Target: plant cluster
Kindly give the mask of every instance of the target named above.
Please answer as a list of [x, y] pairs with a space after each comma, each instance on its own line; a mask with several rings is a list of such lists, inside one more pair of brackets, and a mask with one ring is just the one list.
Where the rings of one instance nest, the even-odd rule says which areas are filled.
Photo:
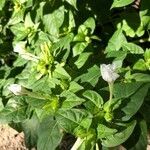
[[68, 149], [75, 150], [106, 150], [112, 147], [122, 145], [129, 150], [146, 150], [147, 142], [147, 135], [150, 123], [150, 96], [149, 92], [150, 84], [150, 50], [149, 46], [150, 38], [150, 0], [142, 0], [140, 1], [128, 0], [48, 0], [1, 0], [0, 3], [0, 123], [7, 123], [16, 129], [25, 133], [26, 145], [30, 148], [35, 147], [39, 150], [52, 150], [59, 149], [64, 137], [71, 133], [75, 140], [73, 144], [68, 146]]

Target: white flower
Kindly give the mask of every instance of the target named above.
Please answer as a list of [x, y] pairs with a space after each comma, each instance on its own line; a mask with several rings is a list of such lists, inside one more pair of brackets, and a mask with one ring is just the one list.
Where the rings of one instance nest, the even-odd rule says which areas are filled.
[[100, 66], [102, 78], [109, 83], [113, 83], [119, 76], [120, 75], [115, 72], [116, 70], [116, 68], [114, 64], [110, 64], [106, 65], [107, 64], [101, 64]]
[[25, 88], [18, 84], [11, 84], [8, 88], [13, 94], [18, 95], [22, 95], [27, 93], [27, 90]]

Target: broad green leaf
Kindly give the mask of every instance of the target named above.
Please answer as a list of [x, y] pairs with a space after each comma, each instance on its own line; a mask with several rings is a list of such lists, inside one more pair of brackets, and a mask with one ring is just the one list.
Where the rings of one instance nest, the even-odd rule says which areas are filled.
[[84, 42], [80, 42], [76, 44], [75, 45], [72, 50], [73, 50], [73, 55], [74, 57], [82, 53], [88, 45], [88, 43]]
[[52, 149], [50, 150], [55, 150], [57, 146], [58, 146], [61, 141], [63, 134], [60, 127], [58, 126], [58, 122], [55, 120], [54, 120], [52, 116], [45, 118], [40, 125], [40, 126], [38, 130], [38, 135], [37, 150], [47, 150]]
[[31, 148], [36, 146], [37, 142], [37, 137], [38, 139], [37, 135], [37, 131], [39, 127], [40, 123], [36, 115], [37, 114], [33, 114], [33, 116], [29, 119], [25, 120], [22, 124], [22, 126], [25, 136], [25, 141], [27, 145], [28, 148]]
[[[24, 21], [25, 28], [33, 28], [35, 25], [32, 20], [31, 17], [30, 13], [27, 13], [25, 17], [25, 23]], [[37, 27], [38, 27], [38, 26], [37, 25]]]
[[133, 69], [135, 70], [146, 71], [147, 69], [146, 62], [142, 59], [140, 59], [134, 64]]
[[88, 83], [92, 85], [94, 87], [97, 83], [99, 79], [100, 75], [100, 68], [96, 65], [94, 65], [94, 66], [88, 69], [87, 72], [88, 73], [85, 73], [75, 79], [75, 81], [81, 80], [81, 83], [85, 83], [86, 84], [87, 83], [88, 85]]
[[71, 81], [73, 82], [70, 82], [70, 85], [68, 91], [73, 92], [74, 93], [79, 91], [83, 89], [83, 87], [76, 82], [75, 81]]
[[18, 56], [18, 57], [14, 63], [13, 66], [18, 67], [25, 65], [25, 64], [29, 61], [24, 59], [20, 56]]
[[114, 95], [116, 99], [126, 98], [133, 94], [141, 87], [143, 83], [141, 82], [135, 82], [131, 83], [122, 83], [114, 84]]
[[117, 129], [110, 128], [102, 124], [98, 124], [97, 131], [98, 135], [98, 139], [104, 138], [108, 136], [115, 135], [113, 134], [117, 133]]
[[65, 92], [61, 94], [61, 97], [65, 97], [66, 98], [62, 104], [61, 108], [64, 109], [70, 109], [78, 105], [82, 104], [85, 100], [77, 96], [73, 93], [69, 91], [65, 91]]
[[124, 43], [122, 47], [123, 47], [123, 50], [128, 51], [132, 54], [143, 54], [144, 52], [144, 50], [139, 46], [133, 43]]
[[136, 80], [138, 82], [150, 82], [150, 75], [149, 74], [139, 73], [134, 73], [136, 74], [132, 74], [132, 78]]
[[84, 64], [85, 64], [89, 57], [92, 53], [86, 52], [82, 53], [81, 53], [78, 58], [76, 62], [75, 63], [75, 64], [79, 70]]
[[1, 0], [0, 5], [0, 12], [2, 10], [5, 4], [5, 0]]
[[126, 6], [134, 2], [134, 0], [114, 0], [113, 5], [112, 3], [111, 9], [114, 8]]
[[106, 146], [107, 147], [114, 147], [119, 145], [126, 141], [130, 136], [132, 133], [135, 127], [136, 123], [136, 121], [132, 121], [132, 122], [125, 124], [123, 125], [125, 125], [125, 129], [122, 129], [122, 130], [115, 133], [116, 134], [112, 134], [108, 136], [105, 136], [107, 137], [101, 139], [102, 143], [102, 145]]
[[[42, 99], [45, 97], [43, 96], [41, 95], [39, 96], [39, 93], [36, 94], [35, 92], [36, 95], [34, 95], [38, 98], [30, 97], [25, 97], [27, 103], [34, 108], [38, 108], [42, 109], [43, 106], [47, 104], [46, 103], [48, 102], [48, 99], [45, 98], [46, 99]], [[43, 97], [41, 98], [40, 99], [41, 96]]]
[[67, 79], [71, 79], [70, 75], [68, 74], [66, 70], [62, 67], [60, 66], [62, 65], [57, 65], [55, 71], [54, 69], [53, 76], [54, 78]]
[[115, 33], [114, 33], [109, 41], [105, 51], [107, 53], [113, 51], [119, 51], [122, 46], [123, 43], [126, 43], [126, 39], [122, 32], [122, 29], [117, 29], [119, 30], [115, 31]]
[[[19, 7], [23, 7], [20, 9], [20, 8], [17, 10], [14, 10], [12, 15], [10, 19], [9, 20], [8, 25], [15, 25], [21, 22], [23, 22], [24, 15], [25, 9], [25, 8], [20, 5]], [[15, 8], [17, 9], [17, 7]]]
[[49, 32], [51, 35], [58, 37], [59, 35], [59, 29], [63, 23], [64, 19], [64, 7], [62, 6], [60, 7], [58, 8], [60, 9], [56, 9], [53, 13], [47, 14], [46, 13], [43, 17], [43, 21], [45, 26], [45, 31]]
[[150, 49], [146, 49], [145, 54], [144, 52], [144, 57], [145, 61], [150, 61]]
[[131, 136], [124, 145], [126, 149], [131, 150], [146, 150], [148, 142], [147, 137], [147, 125], [145, 121], [146, 120], [140, 120], [132, 135]]
[[30, 77], [30, 81], [29, 79], [28, 83], [29, 81], [28, 86], [29, 88], [34, 89], [32, 90], [36, 92], [37, 91], [46, 92], [44, 93], [48, 92], [48, 94], [51, 90], [51, 88], [55, 88], [56, 85], [60, 83], [59, 82], [58, 80], [53, 78], [50, 78], [47, 76], [44, 77], [38, 80], [34, 78], [33, 79], [32, 81]]
[[103, 104], [103, 100], [101, 96], [96, 92], [91, 90], [88, 90], [84, 92], [83, 95], [84, 97], [88, 99], [91, 103], [91, 105], [93, 105], [99, 109], [102, 108]]
[[80, 126], [81, 123], [84, 118], [88, 117], [88, 114], [83, 110], [75, 109], [65, 110], [61, 109], [63, 110], [60, 110], [57, 112], [56, 119], [61, 127], [62, 127], [68, 132], [73, 133], [74, 129], [79, 126]]
[[19, 97], [15, 97], [11, 99], [10, 98], [7, 104], [0, 112], [0, 123], [13, 123], [11, 122], [17, 123], [23, 121], [27, 118], [29, 114], [27, 116], [26, 112], [27, 108], [27, 104], [25, 102], [23, 98]]
[[83, 23], [87, 28], [91, 29], [91, 32], [89, 33], [93, 33], [95, 28], [95, 22], [94, 18], [91, 17], [89, 18]]
[[17, 41], [22, 40], [26, 37], [27, 37], [28, 33], [28, 30], [25, 28], [23, 23], [19, 23], [17, 24], [13, 25], [15, 26], [11, 26], [11, 28], [10, 28], [14, 35], [16, 35], [16, 37], [15, 37]]
[[76, 1], [78, 0], [64, 0], [71, 5], [76, 9], [77, 9], [76, 3], [78, 3]]
[[135, 115], [135, 114], [140, 108], [143, 103], [145, 97], [146, 97], [148, 90], [150, 86], [149, 84], [146, 84], [142, 86], [128, 99], [126, 100], [128, 101], [126, 105], [126, 106], [122, 108], [122, 110], [125, 114], [125, 115], [122, 119], [123, 121], [127, 121], [128, 120], [134, 115]]

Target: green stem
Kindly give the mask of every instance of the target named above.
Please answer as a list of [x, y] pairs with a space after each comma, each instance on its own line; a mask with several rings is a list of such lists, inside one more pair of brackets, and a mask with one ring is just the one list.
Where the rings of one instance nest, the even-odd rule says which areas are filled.
[[112, 101], [113, 95], [113, 81], [112, 83], [108, 83], [109, 85], [109, 90], [110, 94], [109, 99], [109, 106], [110, 106]]

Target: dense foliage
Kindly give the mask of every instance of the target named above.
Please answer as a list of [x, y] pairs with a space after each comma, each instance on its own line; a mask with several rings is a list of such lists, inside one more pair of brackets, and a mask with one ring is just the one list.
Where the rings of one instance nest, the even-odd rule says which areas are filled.
[[[8, 123], [13, 127], [20, 131], [24, 130], [27, 147], [37, 147], [38, 150], [50, 150], [61, 149], [60, 144], [66, 136], [71, 134], [75, 140], [68, 148], [74, 150], [92, 150], [97, 149], [107, 150], [107, 148], [122, 145], [129, 150], [146, 150], [147, 142], [147, 134], [150, 123], [150, 96], [149, 92], [150, 84], [150, 50], [149, 46], [150, 38], [150, 0], [142, 0], [140, 1], [128, 0], [47, 0], [1, 0], [0, 3], [0, 101], [0, 123]], [[100, 64], [113, 64], [116, 68], [117, 76], [115, 80], [107, 83], [101, 75], [106, 73], [100, 69]], [[14, 92], [12, 84], [16, 86], [22, 85], [20, 91]]]

